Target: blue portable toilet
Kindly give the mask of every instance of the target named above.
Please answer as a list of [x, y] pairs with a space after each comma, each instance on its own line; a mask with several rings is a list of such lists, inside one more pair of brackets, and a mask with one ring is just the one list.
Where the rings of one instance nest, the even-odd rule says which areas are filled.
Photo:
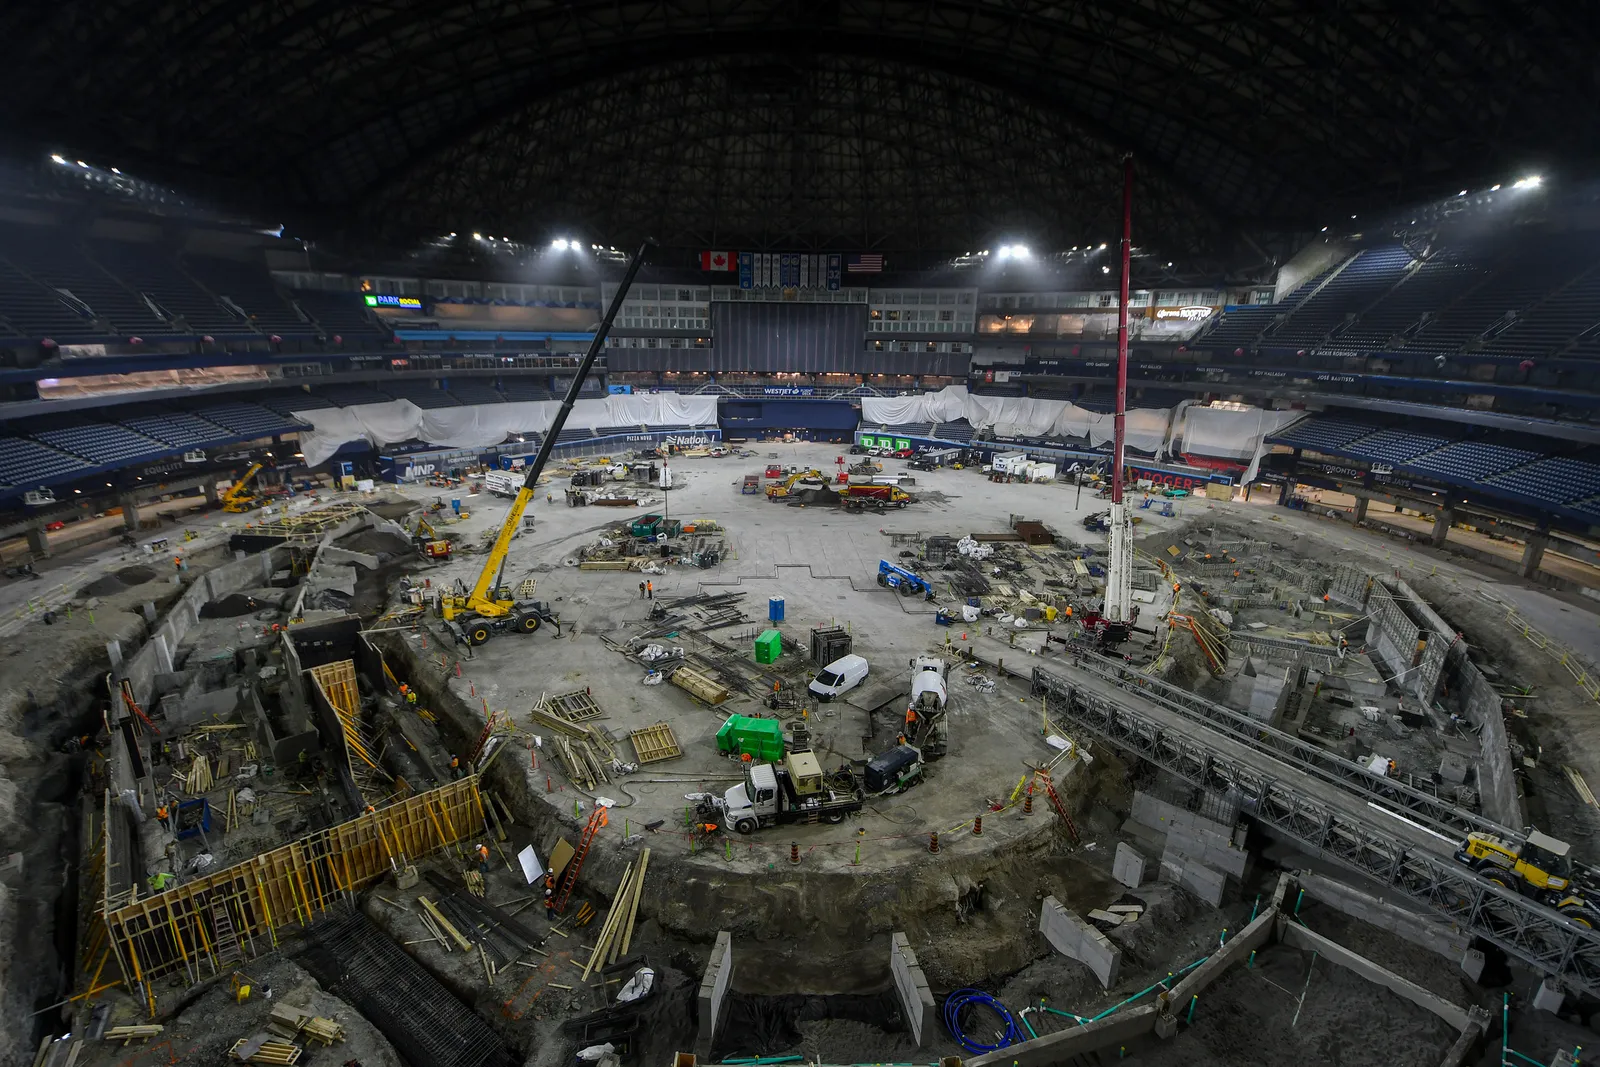
[[459, 498], [453, 498], [451, 501], [451, 506], [455, 514], [459, 516], [461, 508], [461, 502]]
[[769, 598], [769, 621], [775, 623], [784, 621], [785, 611], [785, 598], [781, 596], [774, 596]]

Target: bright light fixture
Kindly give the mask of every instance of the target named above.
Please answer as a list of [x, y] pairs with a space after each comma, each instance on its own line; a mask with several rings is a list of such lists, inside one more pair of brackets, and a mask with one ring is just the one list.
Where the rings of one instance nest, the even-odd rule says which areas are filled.
[[474, 232], [472, 236], [476, 240], [483, 240], [482, 234], [478, 232]]
[[67, 161], [65, 158], [58, 154], [52, 154], [51, 158], [54, 163], [61, 165], [65, 165]]
[[84, 169], [89, 169], [89, 165], [80, 159], [76, 161], [77, 166]]
[[1537, 175], [1532, 175], [1520, 179], [1513, 183], [1513, 189], [1523, 189], [1539, 187], [1542, 183], [1542, 177]]
[[1499, 191], [1501, 188], [1501, 184], [1497, 183], [1491, 186], [1491, 192], [1495, 191]]
[[1107, 265], [1102, 265], [1101, 269], [1103, 274], [1110, 274], [1110, 267]]
[[558, 251], [564, 251], [568, 249], [569, 243], [566, 238], [558, 237], [552, 241], [551, 247]]
[[1104, 250], [1108, 247], [1107, 243], [1103, 242], [1099, 245], [1098, 250]]

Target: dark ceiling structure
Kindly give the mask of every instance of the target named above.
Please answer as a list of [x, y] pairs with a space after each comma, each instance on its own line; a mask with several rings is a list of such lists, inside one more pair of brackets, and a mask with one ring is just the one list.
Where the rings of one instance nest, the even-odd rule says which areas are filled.
[[148, 178], [328, 235], [391, 241], [472, 229], [534, 242], [565, 234], [626, 248], [648, 233], [677, 248], [881, 250], [908, 258], [963, 254], [1011, 238], [1043, 250], [1116, 239], [1121, 154], [1137, 159], [1136, 242], [1166, 257], [1223, 262], [1265, 258], [1262, 249], [1341, 218], [1499, 181], [1529, 166], [1588, 162], [1598, 146], [1595, 24], [1566, 3], [1435, 0], [1416, 4], [1304, 0], [428, 0], [65, 0], [6, 5], [0, 19], [8, 46], [8, 123], [26, 143], [115, 162]]

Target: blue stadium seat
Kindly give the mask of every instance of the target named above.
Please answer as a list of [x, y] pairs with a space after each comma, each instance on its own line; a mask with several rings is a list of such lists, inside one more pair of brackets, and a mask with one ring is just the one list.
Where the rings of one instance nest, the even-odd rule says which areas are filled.
[[1268, 330], [1261, 340], [1265, 345], [1314, 347], [1349, 315], [1365, 309], [1401, 280], [1413, 259], [1411, 252], [1397, 244], [1366, 249], [1283, 321], [1281, 325]]
[[1406, 466], [1414, 470], [1457, 478], [1466, 481], [1477, 481], [1540, 458], [1539, 453], [1501, 445], [1472, 441], [1463, 441], [1446, 445], [1438, 450], [1414, 457], [1406, 462]]
[[250, 403], [219, 403], [195, 408], [193, 412], [208, 421], [223, 427], [240, 436], [259, 438], [293, 432], [304, 428], [303, 424], [258, 404]]
[[1303, 282], [1291, 292], [1272, 304], [1243, 306], [1227, 311], [1213, 322], [1193, 343], [1207, 347], [1250, 347], [1276, 318], [1291, 310], [1313, 292], [1344, 262], [1340, 260]]
[[1349, 454], [1391, 464], [1400, 464], [1448, 444], [1452, 438], [1396, 429], [1383, 429], [1345, 444], [1342, 450]]
[[369, 386], [353, 383], [344, 383], [332, 385], [324, 385], [316, 387], [316, 393], [325, 399], [340, 407], [392, 402], [394, 398]]
[[0, 321], [6, 324], [5, 334], [33, 339], [51, 338], [63, 342], [87, 339], [97, 335], [92, 320], [78, 313], [54, 292], [20, 270], [5, 259], [0, 258]]
[[460, 406], [460, 401], [448, 391], [439, 388], [437, 381], [397, 381], [384, 383], [383, 391], [395, 399], [404, 399], [421, 408], [430, 409]]
[[539, 385], [533, 380], [515, 377], [502, 378], [500, 390], [508, 401], [521, 402], [543, 401], [555, 398], [550, 390]]
[[464, 379], [453, 379], [448, 390], [460, 403], [467, 405], [495, 404], [505, 402], [506, 398], [486, 380]]
[[1267, 442], [1328, 452], [1340, 451], [1352, 442], [1373, 432], [1375, 428], [1369, 424], [1328, 416], [1311, 416], [1268, 436]]
[[315, 326], [295, 312], [263, 264], [200, 256], [185, 258], [183, 264], [188, 273], [219, 299], [236, 306], [245, 313], [247, 322], [263, 334], [278, 334], [282, 336], [308, 336], [316, 334]]
[[1399, 335], [1420, 322], [1425, 314], [1449, 305], [1461, 295], [1484, 280], [1491, 271], [1479, 261], [1475, 249], [1446, 248], [1437, 249], [1405, 281], [1360, 314], [1358, 319], [1346, 329], [1335, 329], [1332, 344], [1368, 351], [1392, 349], [1405, 340]]
[[34, 438], [63, 451], [70, 452], [89, 460], [94, 465], [110, 465], [132, 460], [169, 454], [174, 450], [172, 445], [114, 423], [75, 418], [70, 415], [51, 420], [50, 425], [29, 431]]
[[73, 473], [90, 469], [92, 465], [81, 459], [41, 443], [23, 438], [0, 436], [0, 485], [11, 487], [26, 487], [43, 484]]
[[358, 293], [311, 290], [294, 290], [292, 296], [295, 303], [329, 334], [345, 336], [376, 335], [388, 338], [391, 332], [380, 326], [364, 302], [362, 295]]
[[159, 411], [147, 414], [132, 415], [119, 420], [127, 427], [176, 447], [192, 447], [216, 444], [238, 436], [228, 430], [187, 412]]
[[1493, 486], [1553, 505], [1561, 505], [1567, 502], [1600, 494], [1600, 465], [1577, 459], [1561, 457], [1552, 457], [1535, 461], [1509, 471], [1483, 479], [1484, 484]]
[[183, 331], [163, 318], [138, 295], [88, 258], [70, 234], [51, 228], [12, 225], [0, 228], [0, 248], [12, 264], [49, 288], [68, 291], [120, 335], [131, 336], [174, 334]]
[[179, 318], [192, 334], [224, 335], [254, 334], [248, 321], [227, 310], [180, 269], [175, 259], [165, 250], [155, 245], [118, 241], [94, 241], [88, 246], [91, 257], [130, 289], [152, 300], [170, 314]]

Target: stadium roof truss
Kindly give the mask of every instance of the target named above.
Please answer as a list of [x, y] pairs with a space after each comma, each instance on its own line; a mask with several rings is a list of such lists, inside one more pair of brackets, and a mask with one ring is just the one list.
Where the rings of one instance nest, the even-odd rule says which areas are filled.
[[1495, 182], [1521, 166], [1594, 154], [1597, 127], [1570, 118], [1594, 109], [1593, 33], [1559, 3], [1432, 0], [1424, 9], [1359, 0], [1328, 4], [1304, 0], [591, 0], [364, 0], [190, 0], [162, 3], [17, 3], [0, 12], [12, 69], [9, 109], [33, 140], [94, 153], [177, 187], [256, 207], [353, 222], [372, 232], [504, 231], [524, 240], [566, 229], [622, 246], [650, 233], [669, 243], [710, 247], [858, 247], [963, 252], [1010, 232], [1046, 247], [1083, 243], [1115, 232], [1119, 154], [1131, 149], [1141, 163], [1141, 240], [1176, 254], [1205, 255], [1261, 234], [1315, 229], [1337, 216], [1448, 193], [1474, 178]]

